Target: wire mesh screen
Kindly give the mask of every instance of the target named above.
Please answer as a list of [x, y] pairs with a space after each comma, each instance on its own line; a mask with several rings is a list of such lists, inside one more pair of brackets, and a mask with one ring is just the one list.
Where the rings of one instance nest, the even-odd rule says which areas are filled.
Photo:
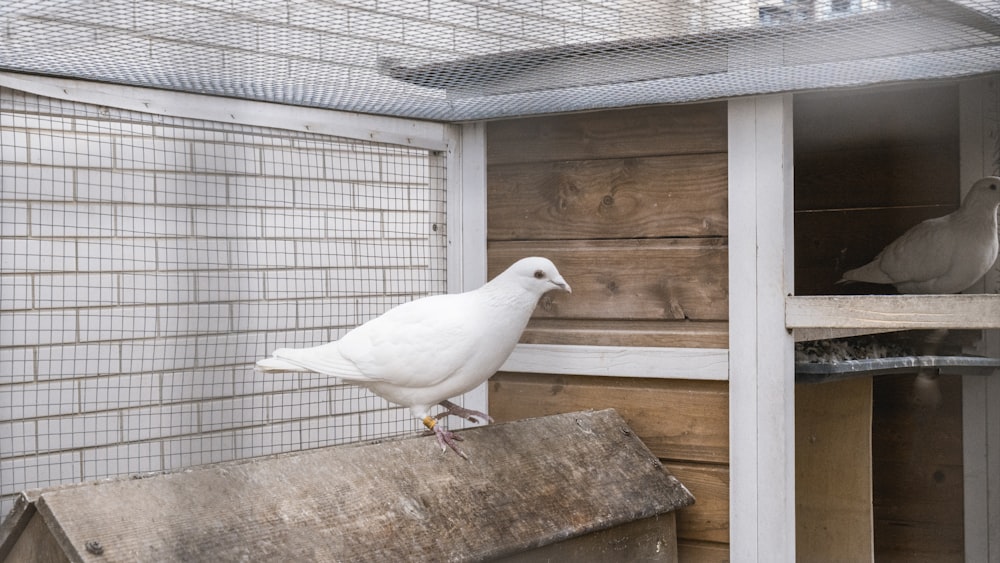
[[251, 366], [277, 347], [314, 345], [336, 339], [349, 329], [399, 303], [446, 290], [445, 187], [442, 157], [428, 151], [271, 129], [156, 116], [56, 100], [0, 89], [0, 201], [3, 210], [0, 237], [0, 493], [5, 513], [16, 491], [58, 483], [140, 473], [388, 436], [417, 430], [407, 413], [358, 388], [315, 374], [257, 374]]
[[429, 0], [301, 0], [277, 2], [258, 0], [6, 0], [0, 7], [0, 68], [336, 109], [441, 120], [463, 120], [646, 104], [677, 102], [762, 93], [970, 75], [1000, 70], [1000, 3], [995, 0]]

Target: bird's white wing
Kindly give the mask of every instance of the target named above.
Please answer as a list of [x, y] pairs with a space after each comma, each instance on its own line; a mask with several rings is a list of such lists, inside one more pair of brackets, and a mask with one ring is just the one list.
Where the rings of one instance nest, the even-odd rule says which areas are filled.
[[895, 282], [917, 282], [929, 280], [943, 275], [950, 269], [956, 249], [956, 240], [946, 216], [925, 221], [914, 227], [884, 249], [878, 260], [880, 268]]
[[355, 381], [377, 381], [405, 387], [419, 387], [433, 385], [453, 374], [473, 356], [485, 323], [477, 318], [475, 303], [466, 294], [434, 296], [403, 304], [345, 334], [340, 340], [312, 348], [275, 350], [274, 356], [306, 369]]
[[481, 304], [470, 294], [433, 296], [404, 304], [365, 324], [348, 334], [338, 342], [341, 354], [369, 378], [404, 387], [417, 387], [432, 386], [451, 376], [474, 357], [477, 347], [484, 344], [484, 333], [493, 319], [486, 318]]

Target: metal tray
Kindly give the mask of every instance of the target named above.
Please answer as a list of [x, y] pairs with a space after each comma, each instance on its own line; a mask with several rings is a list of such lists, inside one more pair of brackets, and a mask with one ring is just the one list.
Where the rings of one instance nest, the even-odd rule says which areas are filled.
[[846, 360], [833, 363], [796, 362], [795, 366], [796, 381], [807, 383], [827, 381], [858, 377], [932, 370], [940, 374], [977, 375], [988, 375], [1000, 368], [1000, 359], [972, 356], [909, 356], [871, 359]]

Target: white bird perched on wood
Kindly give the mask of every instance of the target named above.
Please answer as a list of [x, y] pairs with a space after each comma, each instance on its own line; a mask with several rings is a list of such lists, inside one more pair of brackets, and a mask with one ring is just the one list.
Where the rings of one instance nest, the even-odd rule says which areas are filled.
[[852, 281], [894, 285], [903, 294], [948, 294], [961, 292], [971, 286], [991, 268], [999, 255], [997, 210], [1000, 205], [1000, 177], [990, 176], [977, 181], [966, 196], [959, 209], [947, 215], [926, 220], [913, 227], [888, 245], [868, 264], [845, 272], [839, 283]]
[[[316, 372], [338, 377], [368, 389], [392, 403], [405, 406], [433, 432], [442, 448], [450, 447], [464, 458], [455, 443], [460, 437], [438, 425], [437, 421], [450, 414], [477, 422], [476, 417], [492, 421], [488, 415], [458, 406], [447, 400], [474, 389], [497, 371], [512, 352], [540, 298], [550, 290], [572, 291], [551, 261], [540, 256], [520, 259], [482, 287], [465, 293], [429, 296], [400, 305], [355, 328], [336, 341], [310, 348], [275, 350], [272, 357], [258, 361], [255, 368], [262, 372]], [[429, 414], [436, 404], [448, 410], [435, 416]]]

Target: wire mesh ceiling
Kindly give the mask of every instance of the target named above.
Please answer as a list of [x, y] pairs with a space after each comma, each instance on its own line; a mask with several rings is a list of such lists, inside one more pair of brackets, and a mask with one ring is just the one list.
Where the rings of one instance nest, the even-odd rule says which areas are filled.
[[742, 95], [964, 76], [1000, 71], [1000, 0], [309, 0], [6, 0], [0, 7], [0, 69], [351, 111], [447, 121], [457, 121], [646, 104], [684, 102]]

